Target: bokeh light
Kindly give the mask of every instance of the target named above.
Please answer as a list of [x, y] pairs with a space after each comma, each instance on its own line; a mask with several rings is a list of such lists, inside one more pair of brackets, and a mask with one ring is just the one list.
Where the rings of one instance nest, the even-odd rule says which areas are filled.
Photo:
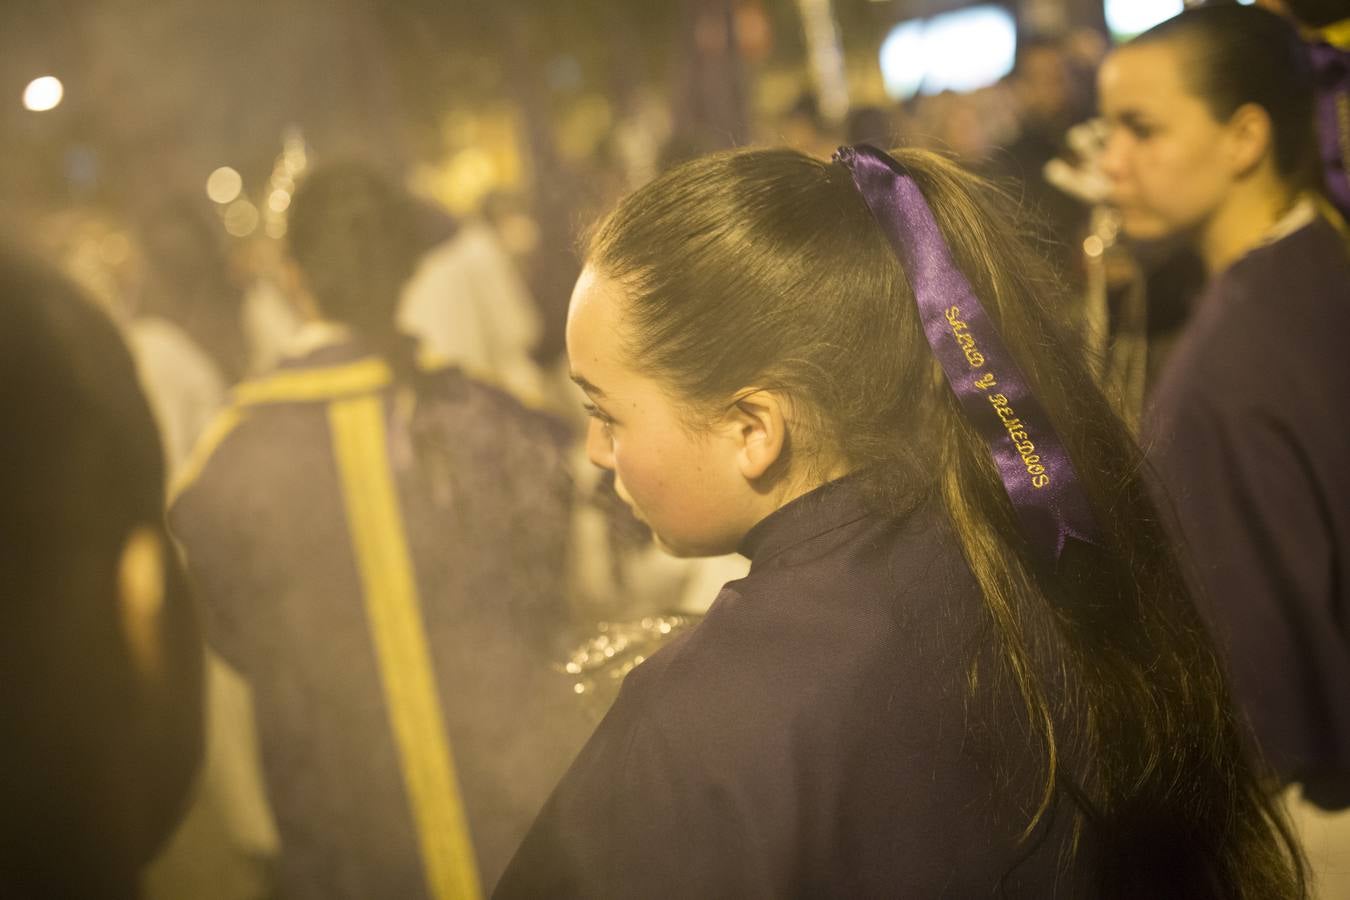
[[246, 199], [239, 199], [229, 205], [225, 210], [223, 221], [227, 232], [234, 237], [247, 237], [255, 231], [259, 222], [259, 212], [252, 202]]
[[886, 92], [892, 99], [905, 99], [919, 92], [932, 95], [946, 91], [969, 92], [993, 84], [1012, 70], [1016, 49], [1016, 21], [1006, 9], [992, 5], [982, 5], [896, 25], [880, 48], [880, 63]]
[[48, 111], [60, 104], [64, 95], [64, 88], [62, 82], [54, 76], [42, 76], [31, 81], [26, 87], [23, 93], [23, 104], [26, 109], [33, 111]]
[[224, 205], [232, 202], [240, 195], [242, 188], [242, 177], [236, 170], [228, 166], [223, 166], [214, 170], [208, 177], [206, 184], [206, 191], [209, 197], [213, 202]]
[[915, 94], [923, 81], [927, 66], [924, 41], [924, 23], [920, 21], [909, 21], [896, 26], [887, 36], [880, 49], [880, 64], [886, 93], [893, 99], [907, 99]]
[[1182, 12], [1184, 7], [1183, 0], [1105, 0], [1104, 12], [1108, 28], [1117, 39], [1127, 39], [1145, 31], [1157, 24]]

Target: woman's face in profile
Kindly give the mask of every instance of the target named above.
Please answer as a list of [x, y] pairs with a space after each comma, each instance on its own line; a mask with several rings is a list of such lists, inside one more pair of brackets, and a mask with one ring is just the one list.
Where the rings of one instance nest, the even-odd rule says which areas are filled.
[[1224, 124], [1215, 119], [1203, 101], [1186, 88], [1182, 76], [1181, 48], [1169, 42], [1121, 47], [1106, 60], [1099, 74], [1100, 109], [1111, 130], [1100, 165], [1112, 184], [1110, 198], [1120, 211], [1127, 234], [1138, 239], [1160, 238], [1200, 226], [1222, 201], [1232, 183], [1228, 168], [1223, 163]]
[[691, 431], [682, 408], [663, 385], [633, 368], [628, 359], [624, 343], [626, 288], [589, 267], [580, 277], [570, 303], [566, 337], [572, 376], [585, 393], [590, 420], [587, 441], [588, 456], [595, 465], [614, 472], [616, 493], [652, 530], [659, 544], [676, 556], [704, 556], [730, 553], [762, 514], [755, 502], [758, 496], [739, 471], [735, 423], [711, 423], [706, 430]]

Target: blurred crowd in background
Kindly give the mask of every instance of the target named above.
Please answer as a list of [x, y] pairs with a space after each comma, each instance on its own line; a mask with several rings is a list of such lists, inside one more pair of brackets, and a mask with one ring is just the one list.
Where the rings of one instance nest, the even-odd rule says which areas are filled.
[[[1066, 278], [1085, 282], [1091, 257], [1081, 252], [1091, 206], [1046, 182], [1042, 167], [1068, 150], [1066, 133], [1094, 113], [1094, 72], [1112, 37], [1107, 8], [1096, 2], [1030, 2], [1019, 4], [698, 0], [649, 8], [605, 1], [568, 4], [288, 4], [230, 6], [188, 0], [172, 3], [30, 4], [5, 9], [3, 76], [17, 94], [0, 115], [6, 164], [0, 178], [7, 225], [41, 250], [112, 313], [135, 352], [174, 471], [238, 382], [273, 368], [303, 323], [291, 299], [285, 259], [286, 211], [297, 184], [317, 162], [360, 158], [401, 184], [426, 207], [421, 265], [405, 289], [400, 321], [433, 354], [581, 427], [580, 409], [563, 360], [562, 323], [586, 230], [619, 196], [676, 162], [725, 147], [780, 143], [826, 157], [845, 142], [936, 147], [1000, 181], [1044, 216]], [[673, 609], [711, 597], [702, 579], [685, 593], [686, 566], [645, 559], [662, 573], [618, 590], [624, 564], [586, 552], [580, 555], [582, 593], [598, 613], [637, 590], [652, 594], [634, 608]], [[1127, 12], [1114, 33], [1120, 38], [1151, 23]], [[1177, 11], [1162, 2], [1154, 18]]]

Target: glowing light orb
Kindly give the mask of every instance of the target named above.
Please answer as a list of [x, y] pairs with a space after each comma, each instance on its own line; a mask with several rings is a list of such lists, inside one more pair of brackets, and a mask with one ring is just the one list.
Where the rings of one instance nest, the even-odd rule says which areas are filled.
[[228, 204], [238, 197], [242, 189], [242, 177], [237, 171], [228, 166], [222, 166], [213, 171], [208, 177], [206, 184], [206, 192], [211, 200], [219, 204]]
[[1123, 40], [1143, 32], [1157, 24], [1182, 12], [1184, 5], [1183, 0], [1106, 0], [1104, 12], [1108, 27], [1114, 36]]
[[54, 76], [42, 76], [31, 81], [26, 87], [23, 93], [23, 104], [26, 109], [33, 111], [48, 111], [60, 104], [64, 95], [64, 88], [62, 82]]
[[246, 237], [253, 233], [259, 222], [259, 214], [257, 209], [248, 199], [240, 199], [231, 204], [224, 213], [224, 224], [228, 233], [235, 237]]
[[1016, 22], [1008, 10], [992, 5], [979, 5], [902, 23], [894, 27], [881, 46], [879, 60], [886, 92], [894, 99], [905, 99], [917, 93], [936, 94], [947, 90], [968, 92], [993, 84], [1012, 70], [1016, 49]]

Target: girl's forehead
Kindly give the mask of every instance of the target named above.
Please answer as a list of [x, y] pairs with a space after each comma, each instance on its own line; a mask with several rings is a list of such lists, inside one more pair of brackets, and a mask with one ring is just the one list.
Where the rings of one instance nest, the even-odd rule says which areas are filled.
[[1112, 53], [1103, 64], [1098, 77], [1103, 111], [1111, 113], [1110, 107], [1119, 104], [1155, 106], [1168, 103], [1185, 93], [1178, 59], [1169, 41], [1139, 46], [1125, 46]]
[[574, 333], [583, 340], [602, 336], [617, 321], [615, 287], [610, 281], [591, 267], [583, 270], [574, 287], [569, 303], [567, 319], [567, 330], [569, 346]]
[[595, 377], [613, 369], [620, 361], [623, 290], [621, 285], [588, 266], [578, 279], [570, 300], [565, 335], [569, 360], [574, 373], [580, 375], [597, 384]]

